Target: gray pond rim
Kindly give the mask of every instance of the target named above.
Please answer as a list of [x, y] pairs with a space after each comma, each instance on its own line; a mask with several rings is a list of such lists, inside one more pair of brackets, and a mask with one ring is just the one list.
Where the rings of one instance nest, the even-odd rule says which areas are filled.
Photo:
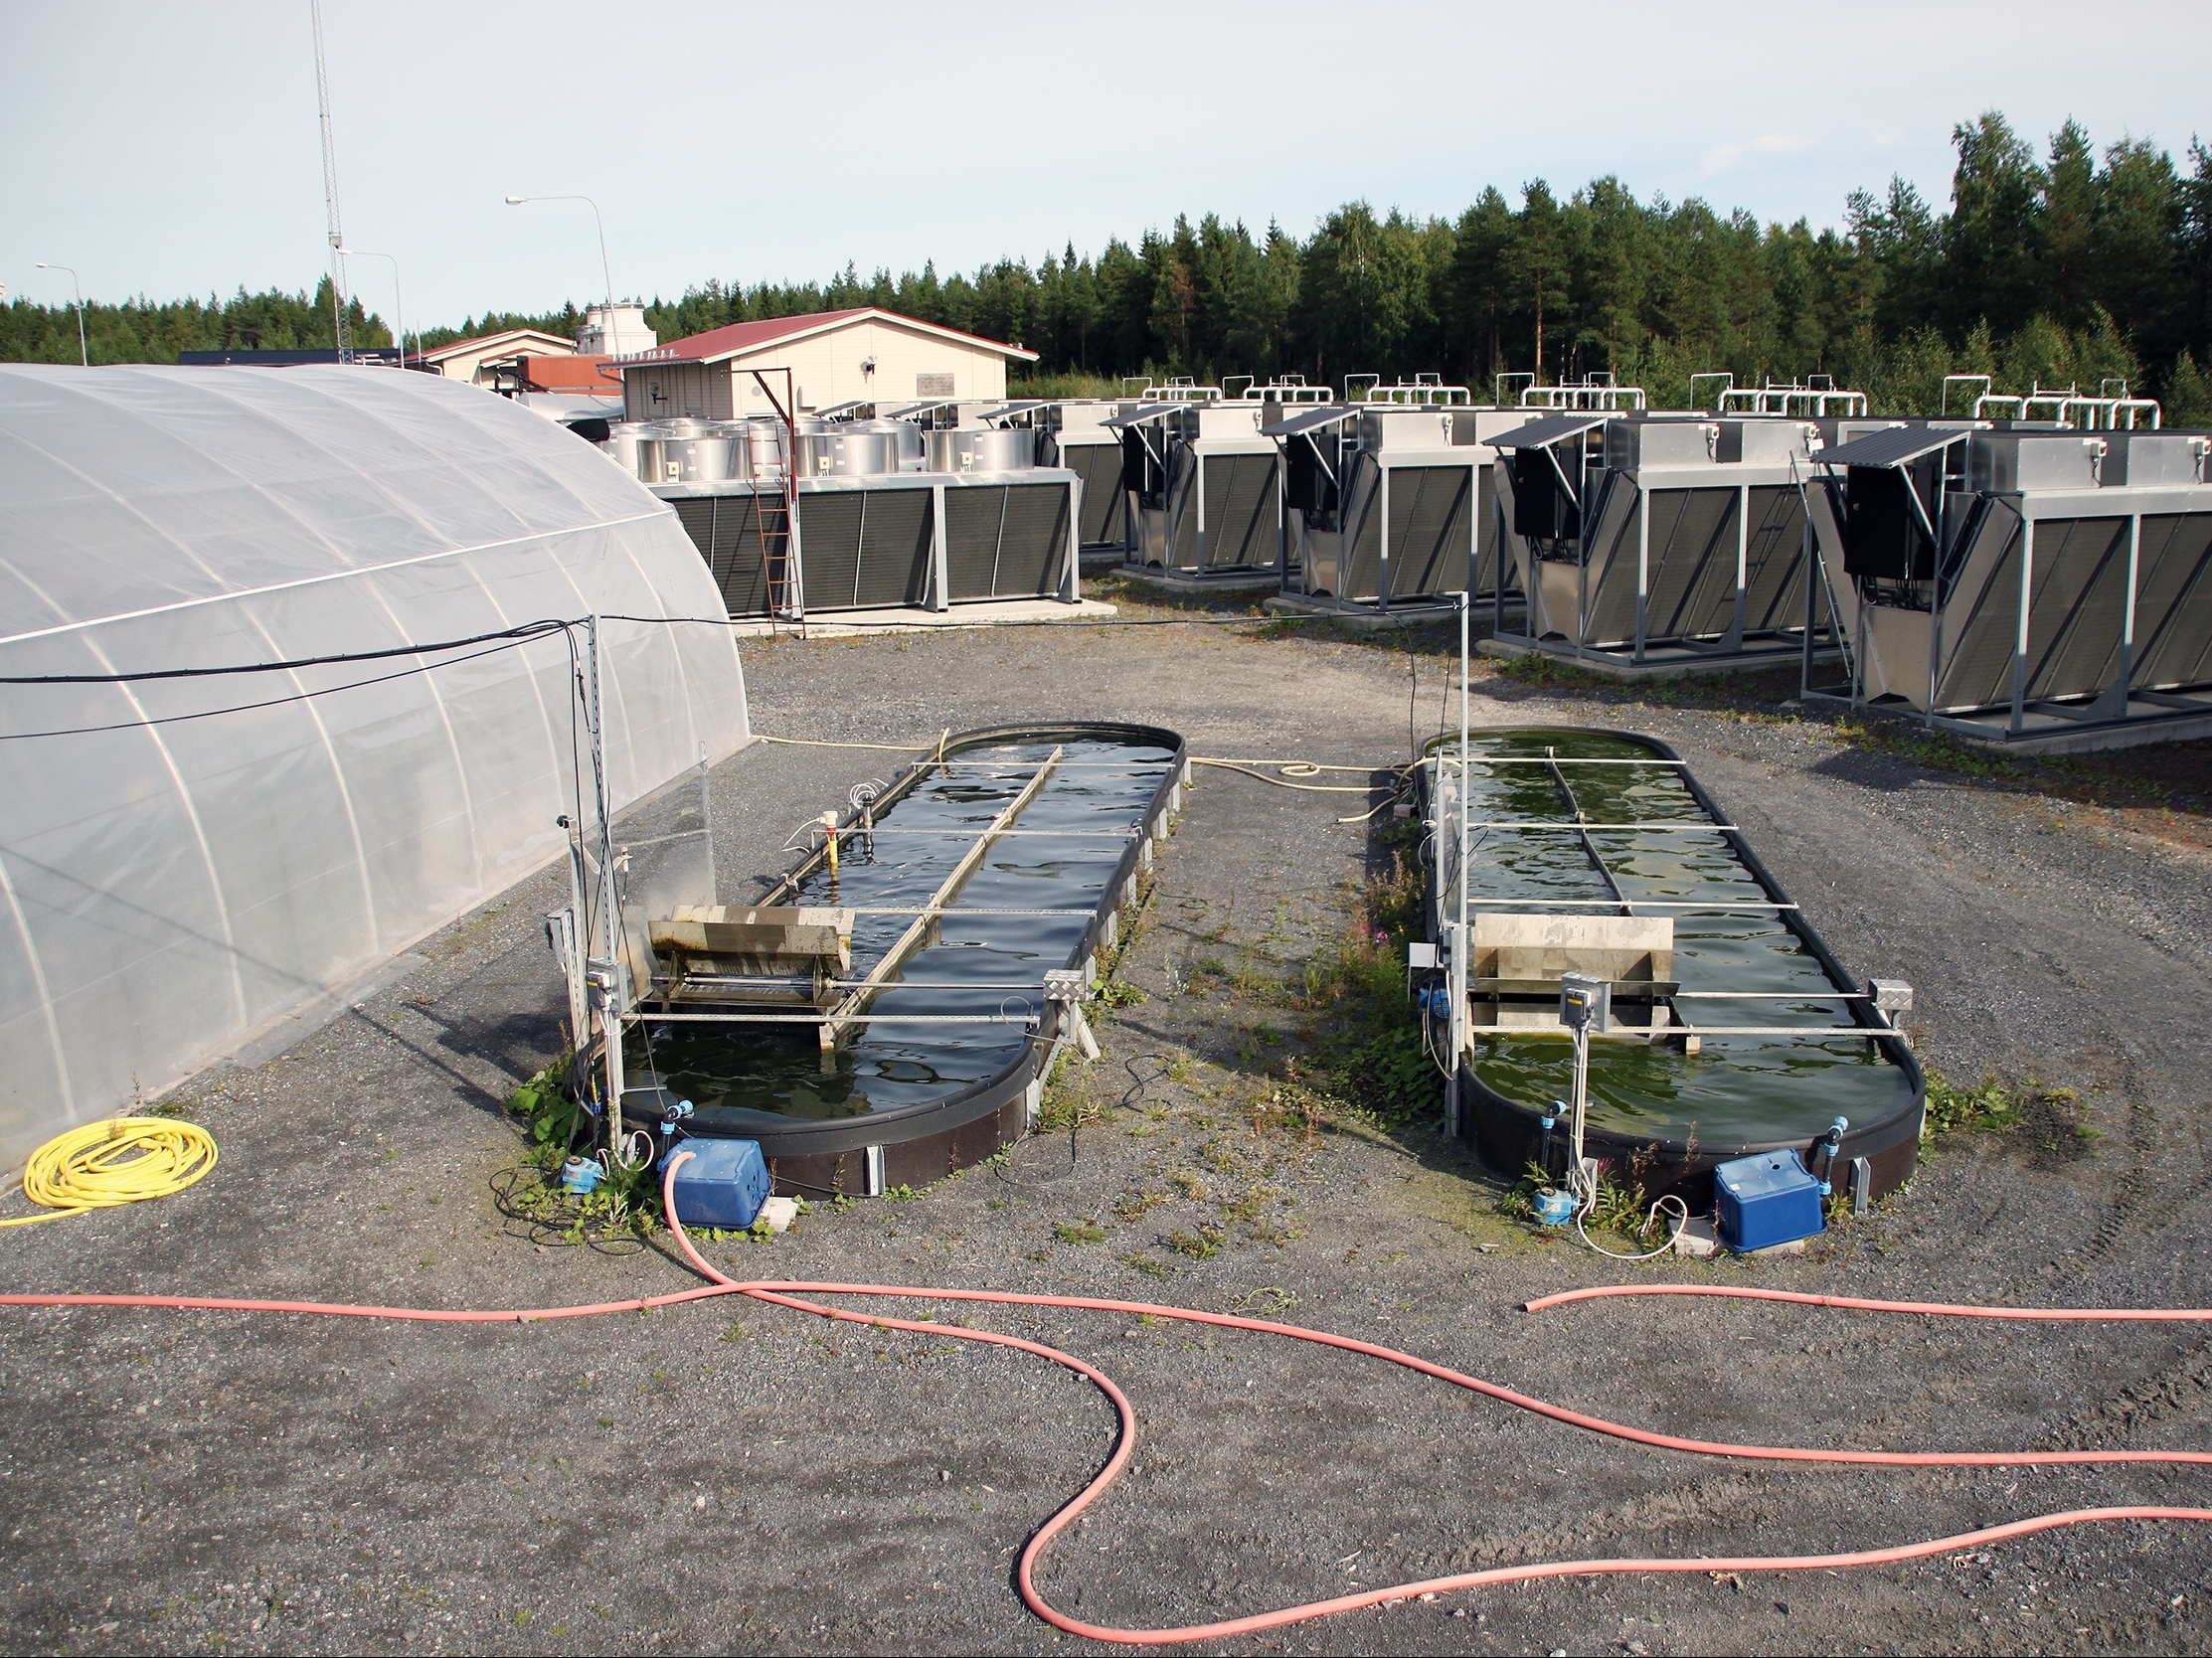
[[1092, 970], [1118, 935], [1117, 910], [1130, 903], [1186, 781], [1185, 740], [1164, 728], [1107, 722], [973, 729], [912, 763], [869, 805], [874, 833], [858, 832], [859, 811], [840, 814], [840, 859], [833, 870], [825, 845], [761, 902], [853, 911], [849, 981], [866, 981], [954, 874], [920, 941], [872, 988], [829, 1049], [820, 1040], [821, 1021], [720, 1023], [670, 1017], [699, 1011], [697, 1002], [646, 1004], [626, 1041], [628, 1073], [694, 1102], [688, 1133], [758, 1140], [781, 1194], [810, 1198], [878, 1195], [897, 1186], [924, 1184], [991, 1156], [1031, 1126], [1056, 1050], [1071, 1037], [1042, 991], [1047, 969]]
[[[1469, 930], [1485, 915], [1631, 916], [1672, 921], [1671, 964], [1647, 987], [1653, 1036], [1591, 1042], [1587, 1149], [1613, 1177], [1705, 1204], [1715, 1163], [1788, 1147], [1807, 1157], [1837, 1115], [1850, 1121], [1831, 1171], [1836, 1191], [1847, 1192], [1853, 1159], [1867, 1159], [1870, 1198], [1900, 1186], [1915, 1169], [1925, 1109], [1925, 1080], [1917, 1059], [1868, 998], [1670, 745], [1640, 735], [1577, 728], [1485, 728], [1468, 734]], [[1541, 1119], [1572, 1092], [1572, 1046], [1531, 994], [1513, 1014], [1554, 1028], [1477, 1032], [1459, 1062], [1460, 1131], [1494, 1170], [1517, 1177], [1533, 1162], [1563, 1160], [1565, 1132], [1545, 1135]], [[1431, 745], [1421, 776], [1424, 818], [1436, 822], [1429, 871], [1432, 926], [1456, 916], [1457, 744], [1455, 735]], [[1760, 1034], [1699, 1034], [1698, 1026], [1747, 1028]], [[1469, 1020], [1475, 1028], [1509, 1020], [1502, 1011]], [[1869, 1034], [1810, 1035], [1849, 1026]]]

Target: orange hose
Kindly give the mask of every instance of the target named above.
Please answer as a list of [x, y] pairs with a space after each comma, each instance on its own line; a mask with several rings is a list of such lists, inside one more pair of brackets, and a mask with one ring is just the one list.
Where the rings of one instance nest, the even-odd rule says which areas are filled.
[[1619, 1296], [1664, 1295], [1701, 1296], [1778, 1301], [1849, 1309], [1928, 1315], [2039, 1321], [2119, 1321], [2175, 1322], [2212, 1320], [2212, 1309], [2128, 1309], [2015, 1308], [1894, 1301], [1758, 1288], [1705, 1285], [1654, 1284], [1598, 1286], [1553, 1294], [1524, 1303], [1524, 1310], [1534, 1312], [1577, 1301]]
[[[654, 1308], [734, 1293], [836, 1320], [1010, 1348], [1048, 1359], [1087, 1378], [1107, 1397], [1118, 1416], [1114, 1450], [1091, 1481], [1032, 1536], [1019, 1561], [1018, 1589], [1031, 1611], [1058, 1629], [1107, 1643], [1168, 1645], [1240, 1635], [1426, 1594], [1544, 1577], [1669, 1573], [1829, 1570], [1912, 1560], [2072, 1525], [2118, 1520], [2212, 1521], [2212, 1508], [2109, 1507], [2047, 1514], [1936, 1540], [1885, 1549], [1817, 1556], [1567, 1561], [1508, 1567], [1416, 1581], [1214, 1623], [1159, 1630], [1125, 1629], [1083, 1622], [1052, 1608], [1035, 1585], [1035, 1568], [1054, 1539], [1105, 1493], [1133, 1453], [1137, 1425], [1129, 1400], [1105, 1373], [1062, 1349], [1001, 1333], [859, 1313], [798, 1298], [810, 1294], [850, 1294], [1055, 1307], [1149, 1316], [1284, 1336], [1382, 1359], [1551, 1418], [1625, 1441], [1705, 1455], [1882, 1465], [2033, 1465], [2095, 1463], [2209, 1463], [2212, 1453], [2185, 1451], [2110, 1451], [1900, 1453], [1739, 1445], [1656, 1434], [1559, 1407], [1391, 1348], [1297, 1326], [1156, 1304], [1098, 1298], [854, 1283], [730, 1279], [700, 1256], [681, 1226], [672, 1194], [674, 1169], [693, 1154], [683, 1151], [664, 1174], [663, 1199], [672, 1236], [709, 1285], [659, 1296], [544, 1309], [452, 1310], [233, 1298], [91, 1294], [0, 1294], [0, 1306], [92, 1305], [278, 1312], [438, 1322], [525, 1322]], [[1532, 1300], [1529, 1310], [1605, 1295], [1652, 1293], [1714, 1294], [1837, 1306], [1974, 1316], [2205, 1320], [2212, 1312], [1983, 1309], [1700, 1286], [1610, 1286]]]

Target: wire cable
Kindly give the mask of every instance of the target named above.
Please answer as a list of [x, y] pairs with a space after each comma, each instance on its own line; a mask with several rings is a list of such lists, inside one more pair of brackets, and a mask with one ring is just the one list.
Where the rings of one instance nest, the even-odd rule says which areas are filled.
[[501, 640], [524, 643], [578, 625], [574, 620], [543, 619], [509, 628], [447, 641], [402, 645], [369, 651], [338, 653], [276, 661], [193, 668], [130, 671], [118, 673], [0, 676], [0, 684], [27, 686], [112, 684], [290, 671], [306, 667], [381, 660], [416, 655], [434, 654]]
[[42, 1145], [31, 1156], [22, 1178], [25, 1197], [49, 1212], [0, 1221], [0, 1228], [31, 1225], [92, 1210], [172, 1195], [193, 1185], [214, 1168], [219, 1157], [216, 1141], [206, 1129], [188, 1121], [136, 1116], [98, 1120], [70, 1130]]
[[21, 741], [151, 728], [275, 707], [380, 684], [475, 660], [526, 645], [542, 635], [533, 635], [531, 639], [514, 639], [438, 663], [423, 663], [392, 673], [347, 683], [296, 692], [289, 695], [242, 705], [231, 705], [192, 713], [118, 722], [94, 727], [26, 732], [0, 732], [0, 741]]

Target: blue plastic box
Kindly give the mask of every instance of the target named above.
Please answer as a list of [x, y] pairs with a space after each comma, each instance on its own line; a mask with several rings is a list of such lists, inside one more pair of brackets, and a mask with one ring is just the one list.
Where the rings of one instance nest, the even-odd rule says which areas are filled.
[[1737, 1159], [1715, 1167], [1715, 1221], [1719, 1242], [1730, 1250], [1746, 1252], [1817, 1235], [1826, 1230], [1818, 1182], [1807, 1172], [1795, 1150], [1785, 1150]]
[[672, 1159], [686, 1151], [693, 1155], [678, 1168], [673, 1184], [673, 1196], [678, 1220], [687, 1227], [744, 1230], [751, 1227], [771, 1190], [770, 1178], [758, 1141], [700, 1137], [678, 1139], [663, 1156], [658, 1167], [664, 1176]]

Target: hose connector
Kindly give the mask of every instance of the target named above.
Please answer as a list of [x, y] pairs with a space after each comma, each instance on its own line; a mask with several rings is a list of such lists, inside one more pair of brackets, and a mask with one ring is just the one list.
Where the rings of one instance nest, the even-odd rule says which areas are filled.
[[1819, 1191], [1823, 1201], [1832, 1194], [1832, 1173], [1844, 1133], [1849, 1127], [1848, 1117], [1839, 1115], [1833, 1118], [1827, 1132], [1818, 1144], [1823, 1153]]

